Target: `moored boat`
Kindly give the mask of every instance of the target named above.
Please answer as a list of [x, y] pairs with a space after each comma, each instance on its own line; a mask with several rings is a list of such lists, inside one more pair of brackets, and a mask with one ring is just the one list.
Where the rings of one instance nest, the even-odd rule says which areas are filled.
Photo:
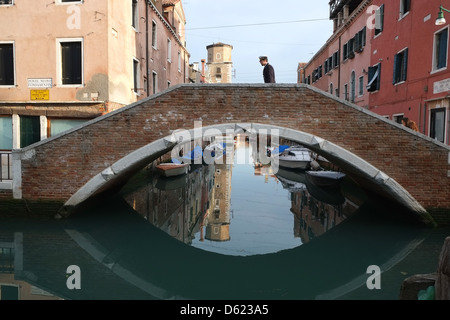
[[306, 171], [306, 178], [313, 184], [320, 187], [333, 187], [338, 186], [339, 182], [347, 175], [345, 173], [337, 171], [322, 170], [318, 171], [314, 171], [310, 170], [311, 171]]
[[279, 166], [284, 168], [299, 169], [306, 170], [310, 168], [311, 158], [310, 150], [304, 147], [300, 146], [291, 146], [283, 151], [277, 156], [272, 156], [272, 161], [278, 161]]
[[188, 168], [189, 164], [185, 163], [177, 163], [169, 162], [167, 163], [161, 163], [157, 165], [156, 164], [156, 168], [160, 174], [166, 177], [170, 177], [175, 176], [186, 174], [188, 172]]
[[203, 153], [203, 163], [207, 164], [211, 164], [221, 159], [226, 153], [226, 143], [224, 142], [218, 142], [210, 144], [204, 148]]

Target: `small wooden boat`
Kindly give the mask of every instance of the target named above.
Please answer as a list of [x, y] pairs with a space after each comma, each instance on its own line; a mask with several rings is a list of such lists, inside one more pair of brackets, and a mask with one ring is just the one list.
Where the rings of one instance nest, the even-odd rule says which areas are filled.
[[171, 162], [169, 163], [161, 163], [156, 166], [156, 168], [160, 173], [162, 175], [166, 177], [170, 177], [175, 176], [182, 175], [187, 173], [189, 168], [189, 164], [187, 163], [175, 163]]
[[322, 171], [306, 171], [306, 178], [313, 184], [320, 187], [333, 187], [338, 186], [339, 182], [346, 176], [345, 173], [336, 171], [320, 170]]

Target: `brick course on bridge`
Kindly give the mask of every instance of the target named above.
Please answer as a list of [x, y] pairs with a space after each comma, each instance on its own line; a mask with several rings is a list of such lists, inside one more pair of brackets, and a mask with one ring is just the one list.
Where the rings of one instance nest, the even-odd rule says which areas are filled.
[[[201, 121], [204, 126], [215, 126], [244, 123], [278, 127], [316, 137], [317, 144], [306, 145], [320, 154], [322, 151], [320, 141], [335, 145], [347, 151], [353, 157], [347, 158], [332, 153], [326, 154], [349, 175], [366, 187], [377, 188], [377, 182], [367, 180], [352, 162], [360, 158], [399, 184], [427, 211], [436, 210], [450, 215], [450, 151], [449, 147], [364, 109], [337, 98], [307, 85], [257, 84], [232, 84], [202, 85], [182, 84], [171, 88], [161, 93], [90, 121], [82, 126], [14, 152], [14, 171], [13, 194], [15, 198], [33, 200], [53, 200], [65, 203], [81, 188], [97, 175], [131, 153], [172, 134], [175, 129], [194, 129], [194, 121]], [[169, 144], [166, 149], [160, 147], [157, 154], [149, 155], [139, 161], [141, 168], [174, 146]], [[139, 169], [135, 164], [128, 174]], [[127, 178], [123, 174], [119, 180]]]

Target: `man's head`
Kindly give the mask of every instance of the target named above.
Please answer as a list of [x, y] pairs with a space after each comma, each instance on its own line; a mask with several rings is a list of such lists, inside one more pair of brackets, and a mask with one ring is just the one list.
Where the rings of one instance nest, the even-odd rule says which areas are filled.
[[261, 56], [260, 55], [259, 60], [262, 66], [263, 65], [264, 65], [268, 63], [268, 59], [267, 56]]

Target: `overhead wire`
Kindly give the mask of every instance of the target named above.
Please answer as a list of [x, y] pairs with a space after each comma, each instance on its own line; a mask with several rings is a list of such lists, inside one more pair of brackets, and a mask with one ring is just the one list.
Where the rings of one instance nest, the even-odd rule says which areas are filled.
[[283, 24], [296, 23], [307, 22], [311, 22], [329, 20], [329, 18], [320, 18], [316, 19], [312, 19], [298, 20], [290, 21], [270, 22], [259, 23], [247, 24], [234, 25], [214, 26], [200, 27], [190, 28], [186, 28], [185, 31], [196, 30], [210, 29], [225, 28], [242, 27], [257, 26], [266, 25]]

